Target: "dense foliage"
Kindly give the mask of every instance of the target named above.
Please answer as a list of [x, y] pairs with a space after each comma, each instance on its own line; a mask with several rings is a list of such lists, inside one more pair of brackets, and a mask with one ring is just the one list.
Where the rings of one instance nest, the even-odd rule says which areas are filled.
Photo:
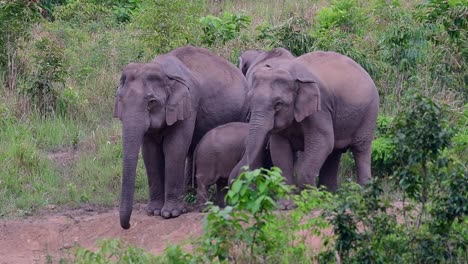
[[[165, 255], [157, 258], [115, 241], [105, 241], [97, 252], [79, 251], [76, 258], [85, 262], [151, 262], [187, 263], [227, 261], [280, 263], [297, 262], [386, 263], [392, 262], [441, 263], [466, 262], [467, 212], [468, 103], [468, 33], [468, 2], [464, 0], [376, 0], [222, 1], [200, 0], [183, 1], [147, 0], [0, 0], [0, 211], [0, 217], [28, 215], [49, 205], [111, 204], [117, 200], [120, 186], [122, 149], [119, 122], [111, 119], [113, 98], [122, 68], [131, 61], [149, 61], [157, 55], [183, 45], [193, 45], [205, 47], [235, 63], [243, 50], [257, 48], [266, 49], [281, 46], [299, 55], [316, 50], [332, 50], [351, 57], [370, 73], [379, 90], [381, 104], [372, 156], [373, 175], [378, 177], [365, 189], [346, 183], [336, 195], [312, 188], [292, 198], [299, 207], [288, 214], [273, 213], [275, 199], [280, 199], [286, 192], [278, 170], [244, 173], [229, 192], [230, 206], [223, 209], [211, 206], [207, 215], [204, 235], [194, 243], [196, 251], [184, 252], [180, 246], [169, 247]], [[136, 198], [143, 202], [147, 195], [144, 171], [140, 162], [136, 182]], [[343, 158], [340, 177], [344, 182], [354, 177], [352, 159], [346, 154]], [[322, 237], [323, 248], [310, 248], [307, 241], [313, 235]], [[66, 154], [66, 162], [56, 159]]]

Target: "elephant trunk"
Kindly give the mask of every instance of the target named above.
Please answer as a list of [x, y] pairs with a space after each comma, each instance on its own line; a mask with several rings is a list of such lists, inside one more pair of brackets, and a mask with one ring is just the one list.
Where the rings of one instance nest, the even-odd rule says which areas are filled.
[[251, 118], [249, 124], [249, 132], [246, 145], [247, 164], [248, 164], [250, 170], [258, 168], [262, 166], [262, 163], [265, 146], [269, 132], [273, 129], [274, 119], [274, 114], [270, 114], [266, 111], [258, 111], [256, 112], [252, 112]]
[[123, 123], [123, 163], [122, 186], [120, 204], [120, 224], [123, 229], [130, 229], [130, 221], [133, 205], [136, 169], [138, 161], [139, 152], [146, 129], [142, 126], [135, 126]]

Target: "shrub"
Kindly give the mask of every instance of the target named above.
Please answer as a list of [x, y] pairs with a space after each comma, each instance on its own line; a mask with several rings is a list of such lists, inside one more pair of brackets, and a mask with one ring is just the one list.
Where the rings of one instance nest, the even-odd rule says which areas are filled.
[[135, 15], [136, 15], [139, 10], [140, 9], [142, 4], [142, 0], [121, 0], [115, 2], [112, 8], [112, 11], [116, 19], [119, 23], [125, 23], [130, 22], [131, 18]]
[[392, 22], [381, 34], [379, 42], [380, 50], [383, 59], [392, 65], [395, 65], [400, 72], [408, 74], [413, 72], [416, 68], [417, 65], [425, 59], [426, 54], [425, 52], [428, 46], [426, 39], [424, 28], [419, 25], [415, 24], [410, 13], [402, 8], [396, 8], [399, 10], [392, 11]]
[[383, 136], [385, 137], [380, 137], [376, 139], [372, 142], [372, 175], [377, 176], [390, 175], [396, 161], [395, 158], [395, 154], [396, 148], [392, 138]]
[[201, 36], [201, 27], [198, 21], [204, 9], [204, 5], [202, 0], [185, 1], [179, 0], [170, 1], [162, 0], [144, 1], [141, 6], [140, 10], [133, 20], [132, 24], [132, 28], [138, 31], [137, 33], [143, 40], [147, 47], [151, 49], [153, 54], [165, 53], [177, 47], [189, 44], [196, 45], [199, 41], [198, 37]]
[[454, 0], [450, 1], [444, 0], [429, 0], [417, 6], [416, 13], [419, 20], [426, 24], [433, 24], [438, 23], [442, 24], [447, 31], [452, 41], [456, 41], [463, 37], [466, 42], [466, 35], [468, 28], [468, 22], [466, 21], [468, 9], [468, 3], [464, 0]]
[[443, 107], [428, 98], [412, 93], [408, 98], [405, 111], [398, 114], [391, 130], [395, 144], [393, 175], [389, 182], [401, 192], [403, 199], [402, 203], [388, 200], [391, 195], [384, 195], [382, 179], [375, 177], [364, 189], [355, 184], [345, 184], [339, 191], [334, 204], [326, 213], [334, 227], [334, 232], [336, 236], [335, 247], [342, 263], [457, 263], [466, 256], [466, 246], [459, 234], [467, 233], [466, 226], [462, 228], [467, 213], [468, 191], [466, 184], [468, 172], [465, 166], [447, 157], [444, 153], [449, 144], [452, 133]]
[[203, 34], [201, 41], [205, 44], [210, 46], [216, 43], [224, 44], [228, 41], [233, 39], [239, 36], [241, 30], [246, 28], [250, 25], [251, 21], [250, 17], [246, 15], [242, 14], [233, 14], [228, 12], [224, 12], [221, 17], [217, 17], [210, 15], [203, 17], [199, 20], [202, 26]]
[[[256, 256], [255, 251], [259, 246], [269, 243], [270, 241], [264, 232], [264, 228], [268, 221], [272, 216], [272, 212], [276, 207], [275, 199], [283, 198], [289, 190], [285, 184], [279, 170], [275, 169], [271, 171], [262, 169], [251, 172], [244, 172], [233, 183], [226, 197], [227, 202], [232, 205], [221, 210], [217, 207], [212, 207], [207, 216], [207, 221], [205, 225], [205, 238], [202, 243], [201, 252], [211, 261], [218, 259], [221, 261], [227, 260], [234, 245], [240, 246], [246, 251], [250, 251], [248, 258], [254, 260]], [[244, 222], [247, 226], [240, 225]]]
[[393, 135], [391, 132], [392, 127], [393, 117], [388, 116], [380, 114], [377, 119], [376, 134], [376, 139], [373, 140], [372, 145], [372, 172], [374, 176], [378, 176], [391, 175], [393, 167], [396, 162], [396, 152], [395, 154], [396, 149], [395, 144], [393, 140]]
[[316, 17], [316, 30], [320, 31], [324, 31], [329, 30], [333, 28], [338, 28], [344, 32], [361, 34], [364, 30], [364, 25], [367, 17], [363, 13], [361, 8], [359, 8], [357, 0], [335, 0], [331, 2], [330, 7], [326, 7], [322, 8], [317, 12]]
[[[65, 58], [63, 49], [57, 41], [49, 36], [45, 36], [37, 40], [34, 46], [36, 51], [32, 56], [34, 59], [34, 71], [31, 78], [31, 85], [22, 91], [23, 93], [29, 97], [33, 105], [39, 110], [41, 114], [45, 115], [56, 110], [57, 102], [60, 92], [60, 87], [64, 87], [66, 72], [63, 66], [63, 62]], [[62, 113], [65, 109], [61, 109]]]
[[[443, 160], [439, 160], [442, 151], [448, 147], [453, 133], [451, 129], [449, 129], [445, 111], [437, 103], [426, 97], [414, 93], [410, 93], [405, 112], [401, 113], [395, 120], [394, 131], [394, 139], [396, 147], [396, 153], [398, 154], [395, 174], [399, 178], [399, 182], [404, 191], [410, 198], [417, 199], [424, 204], [427, 200], [429, 183], [436, 180], [435, 176], [431, 170], [437, 168]], [[427, 166], [436, 166], [431, 168]]]
[[[222, 209], [216, 206], [211, 206], [206, 216], [204, 224], [204, 234], [194, 242], [195, 247], [194, 255], [183, 252], [179, 247], [170, 247], [162, 259], [171, 260], [182, 263], [225, 263], [232, 261], [238, 263], [300, 263], [315, 258], [314, 252], [304, 244], [310, 235], [322, 236], [321, 230], [328, 227], [327, 221], [319, 217], [307, 217], [312, 209], [324, 209], [332, 199], [330, 194], [315, 188], [304, 190], [298, 195], [291, 197], [297, 205], [297, 209], [287, 214], [276, 214], [272, 212], [276, 209], [276, 200], [286, 198], [286, 194], [292, 190], [284, 184], [284, 180], [277, 168], [270, 170], [262, 169], [243, 173], [233, 183], [226, 197], [227, 201], [230, 205]], [[175, 260], [173, 256], [177, 255], [182, 257]]]
[[0, 24], [2, 25], [0, 28], [0, 69], [6, 69], [6, 87], [12, 90], [16, 89], [16, 85], [18, 77], [22, 69], [19, 67], [18, 62], [17, 53], [21, 46], [20, 40], [27, 40], [30, 36], [30, 30], [34, 22], [38, 21], [40, 17], [37, 5], [26, 0], [13, 0], [15, 1], [1, 2], [0, 5]]
[[276, 26], [270, 26], [269, 24], [265, 23], [257, 27], [258, 34], [257, 39], [260, 40], [265, 41], [267, 46], [271, 48], [278, 47], [282, 47], [288, 49], [292, 53], [297, 56], [310, 52], [313, 47], [313, 38], [307, 33], [310, 26], [309, 22], [305, 18], [293, 16], [285, 22]]
[[76, 27], [81, 27], [85, 24], [91, 24], [102, 23], [106, 25], [110, 25], [112, 21], [112, 13], [110, 8], [103, 5], [95, 2], [91, 0], [70, 0], [67, 4], [57, 7], [54, 12], [54, 15], [58, 20], [70, 22], [68, 23]]

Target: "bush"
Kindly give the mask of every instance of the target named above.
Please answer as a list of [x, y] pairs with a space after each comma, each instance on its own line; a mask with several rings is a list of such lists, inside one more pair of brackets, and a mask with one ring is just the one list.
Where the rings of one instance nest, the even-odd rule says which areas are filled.
[[466, 225], [463, 227], [468, 209], [468, 189], [466, 184], [468, 172], [466, 167], [446, 156], [445, 151], [449, 147], [452, 134], [444, 108], [428, 98], [412, 93], [408, 98], [405, 111], [398, 114], [390, 130], [394, 147], [392, 169], [393, 175], [390, 179], [390, 184], [397, 187], [403, 198], [402, 203], [389, 200], [390, 195], [384, 195], [382, 179], [375, 177], [364, 189], [355, 184], [345, 184], [338, 193], [333, 206], [327, 214], [334, 227], [334, 232], [336, 236], [335, 247], [342, 263], [457, 263], [466, 257], [466, 247], [460, 234], [467, 234]]
[[[15, 90], [18, 77], [22, 70], [18, 64], [17, 54], [21, 47], [21, 40], [25, 41], [29, 39], [30, 35], [30, 30], [35, 21], [39, 21], [40, 17], [37, 5], [26, 0], [13, 0], [15, 1], [0, 2], [0, 24], [2, 25], [0, 28], [0, 69], [5, 69], [6, 75], [6, 87], [12, 90]], [[0, 81], [4, 82], [2, 77]]]
[[144, 1], [141, 6], [140, 10], [133, 20], [132, 25], [149, 49], [151, 49], [153, 54], [157, 54], [164, 53], [181, 46], [191, 44], [196, 46], [199, 42], [198, 37], [202, 35], [201, 26], [198, 21], [204, 9], [204, 5], [202, 0], [185, 1], [179, 0], [170, 1], [162, 0]]
[[[331, 199], [331, 195], [315, 188], [311, 188], [291, 197], [297, 205], [297, 209], [287, 214], [276, 214], [272, 212], [277, 208], [275, 200], [284, 199], [291, 190], [284, 184], [284, 180], [277, 168], [270, 170], [263, 169], [243, 173], [233, 183], [226, 197], [227, 201], [230, 205], [223, 209], [216, 206], [211, 206], [206, 216], [204, 226], [204, 235], [195, 241], [196, 248], [193, 255], [183, 252], [179, 247], [173, 247], [162, 257], [166, 259], [175, 252], [181, 257], [185, 263], [225, 263], [232, 261], [238, 263], [300, 263], [312, 259], [317, 255], [304, 244], [310, 236], [322, 236], [321, 231], [329, 225], [323, 219], [307, 216], [312, 209], [320, 209], [326, 207]], [[325, 245], [328, 240], [324, 239]]]
[[233, 39], [239, 36], [241, 30], [246, 28], [250, 25], [251, 21], [250, 17], [246, 15], [242, 14], [233, 14], [228, 12], [224, 12], [221, 17], [217, 17], [210, 15], [201, 18], [200, 21], [203, 31], [202, 42], [210, 46], [216, 43], [223, 44], [223, 45], [228, 41]]
[[366, 21], [366, 17], [363, 13], [356, 0], [333, 0], [330, 7], [326, 7], [322, 8], [317, 12], [316, 17], [316, 21], [317, 25], [315, 26], [316, 30], [321, 31], [325, 31], [329, 30], [333, 28], [339, 28], [342, 32], [362, 34], [364, 31], [364, 26]]
[[415, 24], [410, 13], [399, 7], [399, 11], [393, 11], [393, 23], [385, 30], [381, 34], [379, 45], [383, 59], [392, 65], [395, 65], [400, 72], [408, 74], [413, 72], [418, 64], [422, 62], [425, 58], [428, 45], [425, 34], [424, 28], [419, 25]]
[[256, 28], [259, 33], [256, 39], [265, 41], [267, 46], [271, 48], [278, 47], [282, 47], [288, 49], [292, 53], [297, 56], [310, 52], [313, 48], [313, 38], [307, 33], [310, 26], [307, 20], [301, 17], [293, 16], [285, 22], [276, 26], [270, 26], [269, 24], [265, 23]]
[[[63, 50], [58, 41], [48, 36], [44, 36], [36, 41], [34, 46], [36, 51], [32, 56], [34, 60], [34, 70], [30, 79], [31, 85], [22, 91], [23, 93], [29, 97], [33, 105], [39, 110], [42, 115], [55, 111], [57, 106], [57, 101], [60, 95], [60, 90], [64, 85], [66, 72], [63, 66], [63, 62], [65, 58]], [[60, 109], [62, 113], [65, 109]]]
[[74, 26], [81, 27], [85, 24], [92, 24], [103, 23], [109, 26], [112, 22], [112, 13], [110, 8], [103, 5], [95, 2], [91, 0], [70, 0], [67, 4], [57, 7], [54, 12], [54, 16], [59, 20], [69, 22], [69, 24]]
[[125, 23], [130, 22], [131, 18], [138, 13], [140, 7], [141, 9], [142, 1], [143, 0], [121, 0], [115, 2], [112, 8], [112, 11], [116, 19], [119, 23]]

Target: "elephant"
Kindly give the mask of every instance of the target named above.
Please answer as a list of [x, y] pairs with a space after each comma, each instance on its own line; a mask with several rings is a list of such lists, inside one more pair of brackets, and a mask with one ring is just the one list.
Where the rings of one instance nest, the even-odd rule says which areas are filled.
[[[251, 169], [259, 167], [265, 143], [269, 140], [270, 151], [273, 164], [282, 170], [287, 184], [297, 184], [300, 190], [309, 185], [316, 185], [317, 175], [319, 185], [323, 185], [333, 192], [338, 188], [338, 169], [342, 153], [350, 149], [356, 164], [358, 183], [364, 185], [371, 177], [371, 143], [374, 135], [379, 106], [379, 97], [377, 89], [371, 77], [360, 65], [348, 57], [334, 52], [317, 51], [296, 57], [284, 48], [276, 48], [269, 51], [247, 51], [241, 55], [239, 67], [246, 77], [249, 87], [248, 99], [250, 106], [249, 134], [246, 141], [246, 150], [241, 161]], [[297, 151], [303, 151], [297, 172], [297, 181], [293, 178], [294, 156]]]
[[[216, 198], [218, 206], [224, 206], [224, 198], [226, 194], [226, 187], [234, 179], [229, 179], [230, 173], [240, 161], [245, 151], [245, 142], [248, 135], [249, 127], [249, 123], [233, 122], [215, 128], [209, 131], [201, 140], [195, 150], [193, 158], [194, 159], [192, 172], [197, 184], [197, 207], [201, 208], [204, 203], [208, 200], [208, 187], [216, 183], [217, 189]], [[268, 150], [264, 148], [264, 159], [261, 166], [267, 167], [271, 167], [271, 161]]]
[[213, 128], [226, 123], [246, 120], [248, 109], [246, 102], [247, 83], [240, 70], [222, 57], [215, 55], [206, 49], [190, 46], [184, 46], [158, 56], [150, 63], [130, 63], [123, 69], [115, 98], [114, 117], [119, 118], [122, 124], [123, 155], [122, 186], [120, 204], [120, 226], [125, 229], [130, 228], [130, 219], [132, 211], [135, 182], [135, 176], [139, 153], [141, 147], [149, 185], [149, 199], [147, 210], [149, 215], [160, 215], [165, 219], [177, 217], [186, 211], [183, 199], [185, 184], [185, 161], [192, 156], [195, 147], [206, 132]]

